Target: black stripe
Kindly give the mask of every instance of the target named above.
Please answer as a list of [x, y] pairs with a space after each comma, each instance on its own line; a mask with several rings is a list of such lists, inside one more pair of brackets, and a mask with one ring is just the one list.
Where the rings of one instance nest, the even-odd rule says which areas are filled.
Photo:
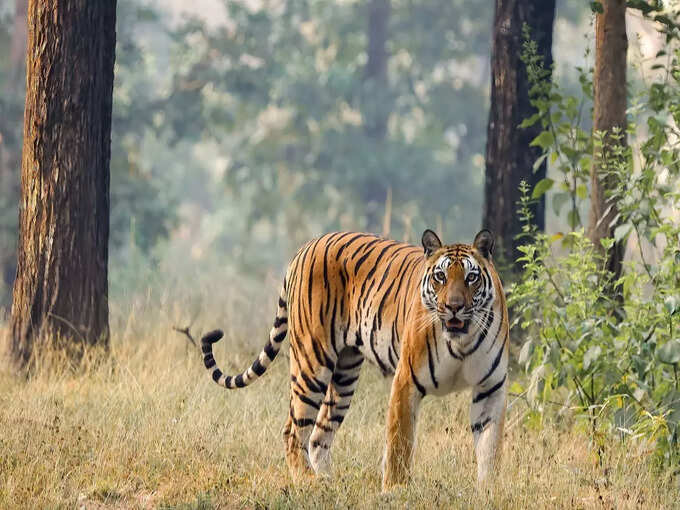
[[329, 248], [330, 248], [330, 244], [327, 240], [325, 251], [324, 249], [323, 271], [324, 283], [324, 288], [328, 288], [329, 286], [328, 273], [328, 260], [327, 260]]
[[293, 416], [291, 415], [292, 420], [295, 425], [300, 428], [303, 428], [308, 426], [312, 426], [316, 423], [314, 419], [305, 418], [301, 419], [297, 419]]
[[353, 389], [352, 389], [345, 392], [338, 392], [338, 396], [341, 398], [350, 398], [352, 397], [355, 390]]
[[219, 382], [218, 381], [221, 377], [223, 374], [220, 369], [216, 369], [212, 374], [212, 377], [215, 382]]
[[204, 356], [204, 364], [206, 368], [206, 369], [210, 369], [214, 367], [216, 364], [215, 360], [212, 354], [211, 354]]
[[261, 364], [259, 359], [256, 359], [252, 365], [252, 367], [251, 367], [253, 371], [256, 375], [260, 376], [266, 371], [266, 367], [265, 367]]
[[345, 418], [344, 415], [334, 415], [336, 416], [332, 416], [329, 421], [332, 422], [336, 422], [339, 424], [341, 424]]
[[[350, 235], [355, 234], [352, 232], [339, 232], [332, 234], [328, 241], [331, 246], [333, 247], [337, 245], [340, 241]], [[333, 237], [338, 237], [336, 238]]]
[[472, 349], [462, 354], [465, 356], [468, 356], [476, 351], [485, 339], [488, 332], [488, 329], [491, 325], [494, 319], [494, 314], [493, 310], [489, 310], [486, 316], [486, 322], [485, 326], [482, 330], [475, 344]]
[[463, 357], [454, 352], [453, 348], [450, 341], [447, 341], [446, 344], [450, 355], [456, 359], [461, 360], [463, 359]]
[[372, 327], [371, 329], [369, 341], [371, 349], [382, 373], [385, 374], [389, 373], [388, 368], [379, 356], [376, 349], [377, 339], [377, 317], [374, 316]]
[[[349, 386], [357, 381], [359, 376], [352, 376], [343, 378], [343, 374], [338, 374], [338, 377], [334, 373], [333, 380], [334, 385], [339, 386]], [[354, 392], [352, 391], [350, 394]]]
[[285, 338], [287, 331], [282, 331], [275, 336], [273, 340], [277, 343], [281, 343]]
[[327, 385], [321, 381], [320, 381], [315, 377], [310, 377], [306, 374], [302, 373], [303, 378], [307, 384], [311, 391], [313, 391], [317, 393], [321, 393], [325, 394], [327, 390]]
[[263, 349], [268, 358], [272, 361], [274, 360], [278, 352], [279, 351], [276, 351], [271, 343], [267, 343]]
[[477, 403], [489, 397], [490, 396], [503, 386], [506, 379], [507, 373], [500, 381], [488, 390], [478, 394], [473, 398], [472, 403]]
[[333, 428], [318, 422], [314, 424], [316, 425], [314, 426], [326, 432], [333, 432], [334, 430]]
[[428, 363], [432, 381], [435, 388], [438, 388], [438, 383], [435, 376], [435, 367], [429, 340], [429, 334], [426, 337], [426, 344], [428, 355]]
[[293, 390], [296, 395], [300, 401], [318, 410], [320, 409], [320, 405], [316, 402], [302, 393], [299, 392], [295, 390]]
[[329, 326], [330, 331], [330, 335], [331, 345], [337, 357], [338, 351], [336, 343], [336, 324], [337, 302], [337, 297], [333, 301], [333, 308], [331, 317], [330, 328]]
[[471, 426], [471, 430], [473, 434], [476, 433], [481, 433], [489, 422], [491, 421], [491, 417], [488, 417], [481, 422], [476, 423]]
[[348, 404], [344, 405], [337, 405], [333, 408], [336, 410], [345, 410], [349, 409], [350, 405]]
[[[399, 357], [399, 353], [395, 344], [399, 344], [399, 337], [397, 329], [397, 318], [395, 318], [395, 319], [392, 326], [392, 331], [391, 340], [390, 342], [392, 351], [397, 359], [397, 361]], [[395, 370], [396, 368], [396, 364], [394, 364], [395, 366]]]
[[426, 391], [424, 387], [420, 384], [415, 374], [410, 360], [409, 359], [409, 364], [410, 372], [411, 376], [416, 387], [423, 397], [426, 395]]
[[489, 378], [498, 366], [505, 348], [505, 341], [500, 348], [491, 366], [485, 376], [480, 380], [478, 384], [481, 384]]
[[[308, 304], [310, 313], [310, 317], [313, 310], [312, 299], [313, 279], [315, 267], [316, 255], [314, 252], [310, 264], [309, 276], [308, 289]], [[313, 249], [316, 250], [316, 242]]]
[[273, 326], [275, 328], [279, 328], [282, 324], [286, 324], [288, 321], [287, 317], [279, 317], [277, 316], [274, 321]]
[[371, 236], [375, 238], [374, 239], [364, 244], [357, 247], [356, 251], [351, 255], [350, 260], [354, 260], [359, 254], [359, 253], [366, 254], [371, 251], [371, 248], [377, 243], [384, 240], [375, 236]]
[[343, 366], [338, 363], [337, 367], [339, 370], [348, 371], [356, 368], [362, 365], [364, 359], [362, 355], [357, 361], [346, 366]]
[[280, 297], [279, 296], [278, 306], [281, 308], [287, 308], [287, 303]]
[[236, 387], [241, 388], [245, 386], [245, 383], [243, 379], [243, 374], [238, 374], [234, 379], [234, 383]]
[[212, 352], [212, 345], [209, 343], [202, 343], [201, 349], [204, 354], [207, 354]]
[[344, 250], [351, 244], [356, 240], [362, 237], [368, 237], [366, 234], [360, 233], [353, 237], [339, 248], [338, 252], [336, 254], [336, 260], [339, 260]]

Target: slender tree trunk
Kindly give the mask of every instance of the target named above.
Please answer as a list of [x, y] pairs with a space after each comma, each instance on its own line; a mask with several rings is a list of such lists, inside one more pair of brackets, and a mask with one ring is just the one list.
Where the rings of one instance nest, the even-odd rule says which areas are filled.
[[11, 315], [12, 353], [17, 365], [22, 366], [29, 362], [36, 340], [61, 339], [69, 345], [108, 343], [108, 294], [109, 174], [116, 4], [116, 0], [30, 0], [28, 14], [27, 90], [24, 123], [18, 263]]
[[[387, 70], [388, 59], [387, 44], [389, 33], [388, 27], [391, 8], [390, 0], [368, 0], [367, 5], [368, 16], [367, 33], [367, 58], [362, 83], [361, 106], [364, 133], [369, 143], [374, 144], [376, 157], [374, 163], [380, 165], [381, 145], [385, 140], [387, 133], [388, 121], [392, 108], [392, 99], [389, 89]], [[385, 200], [388, 183], [377, 178], [369, 181], [363, 192], [363, 199], [369, 203], [381, 204]], [[368, 213], [368, 223], [377, 228], [380, 224], [380, 214], [377, 209]]]
[[4, 216], [0, 230], [0, 307], [9, 303], [9, 296], [16, 269], [16, 232], [15, 217], [10, 221], [10, 215], [16, 214], [19, 191], [21, 119], [20, 105], [23, 101], [27, 36], [27, 12], [28, 0], [16, 0], [10, 51], [10, 63], [8, 77], [4, 89], [4, 107], [0, 113], [0, 215]]
[[[611, 165], [617, 156], [612, 153], [613, 146], [626, 144], [626, 116], [627, 94], [626, 80], [627, 50], [628, 45], [625, 20], [626, 0], [602, 0], [603, 12], [596, 15], [596, 44], [594, 78], [594, 109], [593, 130], [604, 134], [602, 146], [596, 150], [591, 171], [591, 204], [588, 228], [588, 235], [598, 249], [602, 250], [601, 239], [612, 236], [615, 225], [610, 225], [618, 213], [615, 203], [607, 199], [606, 192], [612, 183], [602, 174], [605, 164]], [[617, 277], [621, 274], [623, 253], [623, 244], [619, 241], [608, 254], [607, 268]], [[620, 129], [620, 139], [612, 138], [614, 128]]]
[[[552, 35], [555, 12], [555, 0], [496, 0], [491, 61], [491, 103], [487, 133], [485, 192], [483, 216], [483, 225], [494, 232], [498, 241], [497, 255], [503, 264], [511, 265], [519, 254], [517, 250], [518, 242], [515, 238], [521, 231], [521, 225], [516, 210], [520, 195], [518, 187], [522, 179], [532, 186], [545, 176], [546, 168], [545, 162], [534, 173], [533, 165], [541, 153], [539, 147], [530, 147], [530, 143], [539, 133], [541, 128], [538, 124], [526, 129], [518, 128], [520, 122], [536, 112], [530, 103], [528, 78], [526, 67], [520, 57], [522, 50], [522, 28], [525, 23], [529, 28], [531, 38], [537, 43], [538, 54], [542, 56], [545, 69], [552, 69]], [[545, 200], [544, 196], [532, 209], [538, 229], [544, 229], [545, 213]]]
[[390, 107], [386, 97], [387, 87], [387, 68], [388, 56], [386, 47], [388, 35], [388, 25], [390, 10], [390, 0], [369, 0], [368, 9], [368, 57], [364, 72], [364, 85], [366, 96], [363, 106], [364, 114], [364, 124], [366, 135], [381, 142], [385, 137], [387, 130], [387, 123], [390, 112]]

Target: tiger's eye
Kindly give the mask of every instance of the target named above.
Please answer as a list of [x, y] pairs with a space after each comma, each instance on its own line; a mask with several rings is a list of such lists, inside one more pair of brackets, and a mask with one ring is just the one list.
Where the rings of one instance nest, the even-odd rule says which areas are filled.
[[439, 269], [434, 272], [434, 278], [438, 283], [442, 284], [444, 283], [446, 279], [446, 275], [445, 274], [442, 270]]

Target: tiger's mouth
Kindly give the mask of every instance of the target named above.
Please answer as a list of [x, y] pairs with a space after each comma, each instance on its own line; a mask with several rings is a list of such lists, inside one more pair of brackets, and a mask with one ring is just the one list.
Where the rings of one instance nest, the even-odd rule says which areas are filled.
[[443, 329], [444, 329], [450, 333], [466, 333], [468, 328], [469, 321], [465, 321], [455, 318], [450, 318], [452, 319], [442, 320]]

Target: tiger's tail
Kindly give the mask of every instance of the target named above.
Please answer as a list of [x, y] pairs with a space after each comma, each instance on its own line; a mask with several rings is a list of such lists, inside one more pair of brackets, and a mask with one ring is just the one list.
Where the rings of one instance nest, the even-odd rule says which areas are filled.
[[220, 340], [224, 333], [220, 330], [213, 330], [202, 337], [201, 344], [204, 364], [207, 370], [211, 371], [212, 379], [219, 385], [229, 389], [241, 388], [247, 386], [260, 377], [274, 360], [279, 352], [288, 330], [288, 315], [286, 286], [285, 281], [279, 297], [277, 313], [269, 336], [269, 340], [251, 366], [239, 375], [231, 376], [224, 374], [217, 365], [213, 355], [212, 344]]

